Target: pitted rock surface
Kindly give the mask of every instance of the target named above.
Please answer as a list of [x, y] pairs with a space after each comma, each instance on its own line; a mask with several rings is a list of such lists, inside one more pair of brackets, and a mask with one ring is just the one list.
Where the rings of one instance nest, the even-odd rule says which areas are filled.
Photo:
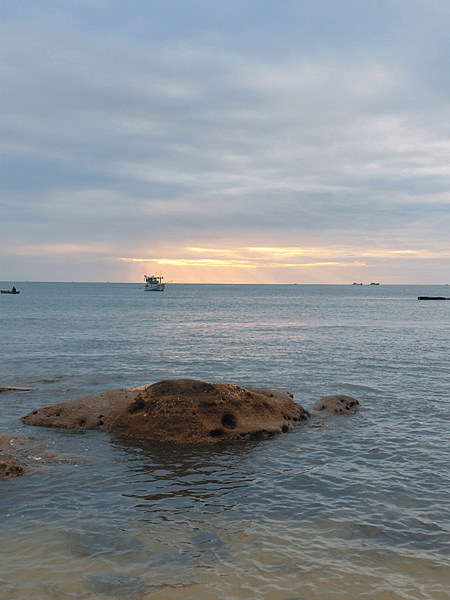
[[358, 408], [359, 404], [358, 400], [346, 395], [329, 395], [322, 398], [314, 404], [311, 410], [319, 411], [324, 410], [333, 414], [354, 414]]
[[96, 429], [109, 429], [117, 418], [140, 392], [142, 388], [133, 388], [131, 389], [118, 389], [99, 394], [66, 401], [37, 409], [21, 418], [22, 422], [29, 425], [52, 427], [66, 429], [81, 429], [85, 430]]
[[214, 443], [235, 440], [259, 439], [287, 431], [299, 425], [311, 415], [292, 400], [292, 395], [286, 392], [264, 388], [247, 389], [236, 385], [224, 383], [214, 383], [185, 379], [174, 379], [163, 381], [137, 389], [115, 390], [96, 396], [92, 396], [57, 404], [33, 411], [21, 419], [25, 424], [72, 429], [103, 429], [121, 437], [167, 442], [190, 443]]
[[193, 380], [179, 379], [158, 382], [143, 390], [118, 418], [113, 425], [113, 431], [128, 437], [178, 442], [212, 442], [243, 439], [259, 439], [287, 431], [308, 418], [309, 414], [288, 395], [282, 392], [264, 389], [259, 393], [236, 385], [224, 383], [211, 383]]

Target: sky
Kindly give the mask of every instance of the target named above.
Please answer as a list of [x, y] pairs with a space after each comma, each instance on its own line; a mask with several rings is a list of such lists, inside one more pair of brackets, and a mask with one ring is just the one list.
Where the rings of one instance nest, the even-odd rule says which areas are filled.
[[1, 136], [0, 277], [1, 281], [78, 281], [141, 282], [145, 274], [160, 274], [168, 281], [184, 283], [313, 283], [450, 284], [450, 2], [446, 0], [192, 0], [2, 0], [0, 7], [0, 116]]

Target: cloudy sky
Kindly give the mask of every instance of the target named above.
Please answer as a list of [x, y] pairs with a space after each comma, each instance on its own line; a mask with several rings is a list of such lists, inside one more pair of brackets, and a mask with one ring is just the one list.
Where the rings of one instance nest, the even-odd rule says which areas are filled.
[[139, 282], [144, 274], [161, 273], [168, 281], [242, 283], [450, 283], [450, 1], [442, 0], [134, 0], [3, 0], [1, 10], [1, 141], [0, 280]]

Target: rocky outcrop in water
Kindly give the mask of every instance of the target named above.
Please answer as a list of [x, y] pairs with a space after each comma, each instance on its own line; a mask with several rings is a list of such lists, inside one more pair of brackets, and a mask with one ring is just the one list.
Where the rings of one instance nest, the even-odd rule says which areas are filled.
[[26, 471], [26, 465], [17, 459], [6, 453], [0, 453], [0, 481], [12, 478], [18, 476], [22, 474]]
[[143, 388], [110, 391], [104, 394], [69, 401], [35, 410], [21, 419], [25, 424], [70, 429], [104, 429], [120, 437], [180, 443], [213, 443], [236, 440], [260, 439], [288, 431], [298, 426], [310, 416], [304, 408], [294, 402], [290, 393], [264, 388], [247, 388], [225, 383], [214, 383], [185, 379], [174, 379], [161, 381]]
[[74, 464], [85, 460], [81, 457], [72, 457], [65, 453], [49, 448], [46, 440], [42, 438], [24, 435], [16, 435], [0, 434], [0, 481], [21, 475], [34, 467], [41, 467], [53, 463], [65, 463]]
[[0, 481], [8, 479], [23, 474], [26, 470], [26, 464], [10, 454], [13, 449], [15, 437], [2, 434], [0, 434]]
[[349, 396], [343, 395], [329, 395], [322, 398], [315, 403], [311, 409], [315, 411], [321, 411], [323, 410], [333, 414], [351, 414], [355, 413], [360, 403], [355, 399]]
[[224, 383], [211, 383], [192, 380], [181, 379], [162, 381], [154, 384], [142, 391], [114, 423], [113, 431], [127, 437], [156, 439], [160, 441], [187, 442], [213, 442], [231, 440], [259, 439], [287, 431], [297, 426], [309, 417], [309, 413], [293, 401], [292, 396], [285, 392], [255, 388], [247, 389], [236, 385]]
[[143, 388], [128, 388], [112, 390], [98, 395], [88, 396], [55, 404], [34, 410], [21, 419], [25, 424], [66, 429], [76, 429], [89, 430], [96, 429], [107, 430], [111, 429], [115, 420], [133, 401]]

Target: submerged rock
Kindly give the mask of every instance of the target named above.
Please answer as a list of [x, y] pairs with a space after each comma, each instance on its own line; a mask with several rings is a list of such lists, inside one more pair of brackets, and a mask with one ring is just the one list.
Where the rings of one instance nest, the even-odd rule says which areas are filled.
[[262, 388], [247, 389], [236, 385], [224, 383], [212, 383], [186, 379], [163, 380], [147, 387], [124, 390], [114, 390], [101, 395], [72, 400], [33, 411], [21, 419], [25, 424], [72, 429], [103, 429], [122, 437], [168, 442], [191, 443], [210, 443], [236, 440], [259, 439], [287, 431], [299, 425], [310, 416], [304, 408], [294, 402], [290, 393]]
[[10, 391], [32, 391], [32, 388], [13, 387], [8, 387], [0, 385], [0, 393]]
[[10, 453], [13, 448], [14, 436], [8, 436], [4, 434], [0, 434], [0, 481], [21, 475], [26, 471], [26, 465], [15, 457]]
[[26, 465], [19, 460], [6, 453], [4, 454], [0, 454], [0, 481], [4, 480], [21, 475], [26, 471]]
[[354, 414], [358, 408], [359, 404], [358, 400], [346, 395], [330, 395], [321, 398], [313, 405], [312, 410], [319, 411], [324, 410], [333, 414]]
[[65, 453], [49, 449], [44, 438], [40, 438], [24, 435], [16, 435], [0, 434], [0, 480], [3, 480], [20, 475], [34, 467], [41, 467], [53, 463], [65, 463], [74, 464], [80, 462], [80, 457], [72, 457]]

